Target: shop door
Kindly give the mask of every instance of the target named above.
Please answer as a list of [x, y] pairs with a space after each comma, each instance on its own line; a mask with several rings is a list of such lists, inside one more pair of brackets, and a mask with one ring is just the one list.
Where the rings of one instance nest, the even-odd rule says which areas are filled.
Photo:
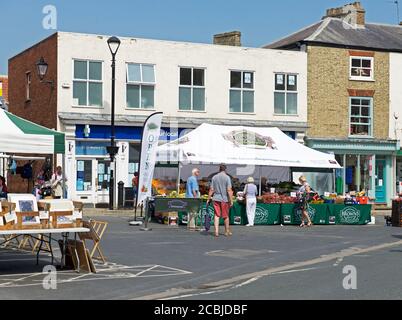
[[95, 188], [95, 176], [94, 172], [95, 172], [94, 160], [90, 159], [77, 159], [76, 168], [77, 166], [76, 177], [76, 192], [77, 196], [82, 202], [87, 203], [96, 203]]
[[109, 201], [110, 171], [110, 161], [106, 160], [96, 160], [96, 174], [95, 181], [96, 191], [97, 203], [108, 203]]
[[377, 160], [376, 163], [376, 203], [386, 203], [386, 185], [385, 164], [385, 160]]

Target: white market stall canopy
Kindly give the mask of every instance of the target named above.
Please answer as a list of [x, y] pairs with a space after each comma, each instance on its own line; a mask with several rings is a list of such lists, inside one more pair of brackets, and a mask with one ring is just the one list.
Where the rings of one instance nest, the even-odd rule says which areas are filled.
[[64, 134], [38, 125], [34, 123], [18, 117], [0, 108], [0, 153], [4, 153], [13, 154], [17, 153], [22, 154], [52, 154], [56, 153], [63, 154], [65, 153], [65, 136]]
[[333, 155], [317, 151], [307, 147], [301, 144], [289, 137], [277, 128], [268, 128], [233, 126], [222, 126], [206, 124], [202, 124], [201, 126], [175, 141], [159, 146], [157, 160], [161, 164], [167, 163], [196, 164], [219, 164], [248, 165], [282, 167], [319, 168], [328, 168], [330, 169], [341, 168], [335, 159]]

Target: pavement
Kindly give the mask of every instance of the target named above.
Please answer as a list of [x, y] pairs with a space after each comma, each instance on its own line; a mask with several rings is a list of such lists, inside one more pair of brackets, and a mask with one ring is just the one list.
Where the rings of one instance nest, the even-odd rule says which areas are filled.
[[[384, 219], [378, 217], [375, 225], [359, 226], [315, 226], [303, 229], [292, 226], [258, 226], [250, 228], [239, 226], [233, 226], [233, 236], [215, 238], [210, 234], [188, 231], [182, 227], [173, 227], [157, 224], [150, 224], [152, 231], [145, 232], [127, 224], [132, 218], [126, 214], [112, 215], [92, 215], [86, 211], [88, 216], [103, 221], [108, 221], [109, 225], [101, 244], [108, 261], [106, 265], [96, 263], [97, 274], [79, 274], [73, 271], [58, 271], [55, 278], [57, 290], [46, 290], [43, 285], [44, 280], [49, 283], [48, 274], [42, 273], [44, 267], [50, 263], [49, 257], [42, 254], [39, 267], [35, 263], [35, 257], [32, 253], [0, 248], [0, 299], [78, 299], [82, 300], [93, 299], [153, 300], [222, 299], [305, 299], [401, 299], [402, 274], [400, 268], [402, 253], [402, 229], [384, 226]], [[345, 290], [343, 284], [345, 277], [344, 268], [351, 265], [356, 269], [357, 290]]]

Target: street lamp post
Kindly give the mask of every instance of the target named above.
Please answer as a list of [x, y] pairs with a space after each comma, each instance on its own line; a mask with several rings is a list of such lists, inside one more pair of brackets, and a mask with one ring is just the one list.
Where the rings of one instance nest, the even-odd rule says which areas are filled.
[[115, 143], [115, 76], [116, 62], [115, 58], [121, 43], [120, 39], [116, 37], [110, 37], [107, 42], [112, 56], [112, 84], [111, 107], [111, 145], [107, 149], [110, 156], [111, 164], [110, 176], [109, 189], [109, 210], [114, 210], [115, 177], [114, 179], [115, 160], [115, 156], [118, 152], [118, 148]]

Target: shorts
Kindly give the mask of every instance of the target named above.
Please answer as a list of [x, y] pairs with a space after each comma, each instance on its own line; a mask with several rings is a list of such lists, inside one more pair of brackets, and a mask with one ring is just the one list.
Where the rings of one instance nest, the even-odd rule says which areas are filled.
[[223, 219], [229, 218], [229, 215], [230, 205], [228, 202], [224, 202], [214, 201], [213, 204], [215, 213], [215, 217], [216, 216], [220, 218], [225, 218]]

